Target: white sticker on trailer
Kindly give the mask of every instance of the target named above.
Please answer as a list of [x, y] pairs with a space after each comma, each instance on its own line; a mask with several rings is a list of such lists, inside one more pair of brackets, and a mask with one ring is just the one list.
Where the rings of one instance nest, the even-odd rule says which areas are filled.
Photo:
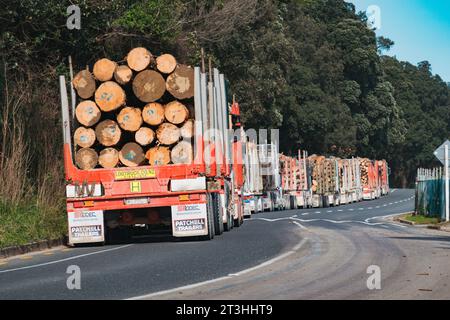
[[104, 233], [104, 226], [103, 211], [87, 211], [82, 211], [68, 212], [69, 241], [69, 243], [73, 244], [82, 243], [91, 243], [102, 242], [105, 240]]
[[208, 224], [207, 215], [206, 204], [183, 204], [171, 206], [172, 216], [172, 224], [173, 236], [178, 237], [200, 236], [208, 234]]

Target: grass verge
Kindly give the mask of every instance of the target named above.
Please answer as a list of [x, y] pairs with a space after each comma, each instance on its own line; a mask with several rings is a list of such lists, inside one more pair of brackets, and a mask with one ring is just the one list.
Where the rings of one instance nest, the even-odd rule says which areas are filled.
[[440, 223], [440, 219], [435, 217], [429, 217], [421, 215], [417, 215], [409, 214], [401, 218], [419, 225], [429, 225], [438, 224]]
[[62, 210], [58, 208], [43, 208], [36, 204], [15, 204], [9, 203], [0, 199], [0, 248], [18, 245], [22, 245], [41, 240], [46, 240], [58, 238], [66, 233], [66, 221], [65, 216]]

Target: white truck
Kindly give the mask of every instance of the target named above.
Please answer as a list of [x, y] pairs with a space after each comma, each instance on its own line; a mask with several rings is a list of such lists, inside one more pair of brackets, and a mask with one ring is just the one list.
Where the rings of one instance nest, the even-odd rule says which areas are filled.
[[263, 184], [257, 144], [251, 141], [247, 141], [243, 147], [244, 169], [244, 184], [243, 189], [244, 211], [244, 217], [250, 217], [252, 214], [262, 212], [263, 208], [262, 198], [263, 194]]
[[258, 150], [260, 165], [260, 171], [263, 183], [263, 190], [262, 203], [264, 211], [268, 211], [283, 210], [285, 206], [284, 203], [282, 190], [281, 186], [280, 165], [279, 163], [278, 148], [276, 144], [270, 143], [272, 144], [262, 144], [258, 145]]

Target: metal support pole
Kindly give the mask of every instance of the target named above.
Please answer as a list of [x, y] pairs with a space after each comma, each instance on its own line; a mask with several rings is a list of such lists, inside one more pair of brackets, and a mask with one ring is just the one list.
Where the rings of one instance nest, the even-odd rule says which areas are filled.
[[445, 206], [446, 217], [446, 221], [448, 222], [450, 221], [449, 195], [449, 156], [448, 151], [449, 153], [448, 146], [449, 145], [445, 145], [445, 202], [446, 208]]

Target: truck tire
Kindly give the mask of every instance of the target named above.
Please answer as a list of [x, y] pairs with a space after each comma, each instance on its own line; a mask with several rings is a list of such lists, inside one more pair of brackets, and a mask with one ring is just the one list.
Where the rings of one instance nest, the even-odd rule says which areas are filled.
[[227, 232], [231, 231], [231, 230], [233, 227], [233, 219], [231, 213], [228, 212], [227, 215], [227, 222], [228, 223], [224, 224], [224, 231]]
[[204, 236], [203, 239], [204, 240], [211, 240], [214, 238], [215, 234], [214, 224], [213, 205], [213, 200], [211, 194], [207, 194], [207, 209], [208, 229], [208, 235]]
[[213, 203], [213, 210], [214, 220], [213, 218], [214, 223], [215, 235], [221, 235], [224, 231], [223, 217], [223, 213], [221, 209], [220, 196], [221, 195], [217, 193], [213, 193], [212, 195]]

